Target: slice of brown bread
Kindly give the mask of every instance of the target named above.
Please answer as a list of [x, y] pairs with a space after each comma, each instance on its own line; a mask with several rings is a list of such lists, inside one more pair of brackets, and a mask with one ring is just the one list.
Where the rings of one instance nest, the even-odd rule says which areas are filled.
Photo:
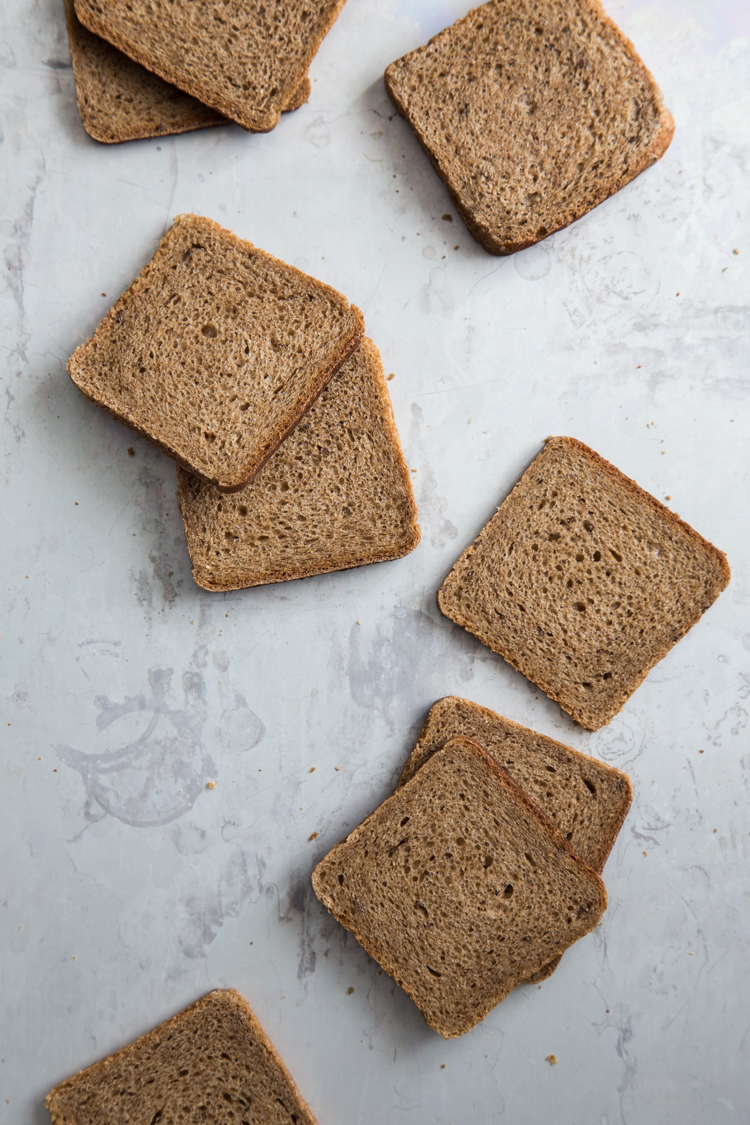
[[242, 0], [228, 0], [219, 8], [208, 0], [173, 0], [169, 5], [155, 5], [146, 0], [76, 0], [76, 12], [83, 25], [151, 71], [251, 131], [269, 131], [277, 124], [282, 111], [294, 98], [321, 43], [342, 8], [345, 0], [267, 0], [263, 3], [247, 3]]
[[360, 342], [364, 328], [362, 314], [336, 291], [265, 253], [205, 218], [180, 214], [162, 240], [153, 259], [102, 320], [93, 337], [75, 351], [67, 366], [72, 380], [87, 397], [142, 434], [195, 475], [228, 491], [237, 490], [250, 481], [303, 415]]
[[66, 21], [79, 110], [84, 128], [92, 138], [105, 144], [179, 133], [228, 123], [227, 119], [143, 68], [106, 42], [86, 29], [76, 17], [73, 0], [64, 0]]
[[509, 775], [476, 742], [458, 736], [436, 751], [415, 775], [329, 853], [313, 871], [313, 886], [320, 900], [412, 998], [430, 1026], [446, 1039], [468, 1031], [515, 987], [595, 927], [606, 906], [606, 890], [598, 875], [576, 854], [558, 830]]
[[210, 590], [227, 590], [303, 577], [401, 557], [415, 548], [421, 536], [408, 470], [402, 454], [379, 354], [373, 343], [366, 338], [249, 486], [230, 496], [178, 469], [180, 504], [196, 583]]
[[[455, 736], [466, 736], [478, 742], [500, 766], [504, 768], [551, 820], [582, 859], [600, 875], [632, 802], [632, 786], [627, 774], [467, 700], [448, 696], [433, 704], [415, 747], [402, 772], [397, 789], [406, 784], [432, 755]], [[546, 978], [557, 968], [559, 957], [528, 979], [534, 984]]]
[[419, 48], [390, 65], [385, 73], [386, 88], [399, 113], [407, 118], [471, 233], [491, 253], [508, 254], [528, 246], [573, 222], [633, 179], [663, 155], [671, 140], [675, 126], [655, 83], [628, 40], [605, 14], [598, 0], [490, 0]]
[[608, 462], [575, 438], [551, 437], [499, 509], [456, 564], [437, 595], [441, 611], [493, 649], [536, 684], [586, 729], [595, 730], [612, 720], [652, 668], [700, 618], [730, 581], [730, 572], [725, 555]]
[[235, 990], [216, 990], [125, 1048], [61, 1083], [46, 1096], [46, 1105], [54, 1125], [157, 1125], [182, 1125], [203, 1120], [222, 1125], [317, 1125], [290, 1075], [247, 1002]]
[[585, 862], [600, 875], [632, 802], [632, 784], [625, 773], [559, 742], [523, 726], [473, 702], [456, 697], [446, 697], [433, 704], [414, 748], [400, 777], [397, 788], [406, 784], [432, 755], [454, 737], [463, 736], [474, 739], [506, 770], [551, 820]]

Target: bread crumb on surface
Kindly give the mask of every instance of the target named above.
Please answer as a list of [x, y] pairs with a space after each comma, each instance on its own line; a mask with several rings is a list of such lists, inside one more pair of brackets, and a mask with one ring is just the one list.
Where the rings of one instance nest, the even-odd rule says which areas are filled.
[[316, 766], [315, 768], [314, 766], [310, 768], [309, 771], [311, 773], [316, 771]]
[[546, 1061], [552, 1066], [557, 1065], [558, 1060], [555, 1054], [551, 1054], [546, 1057]]
[[207, 781], [207, 788], [210, 789], [214, 789], [216, 788], [216, 784], [215, 780], [211, 779]]
[[354, 993], [354, 988], [350, 986], [347, 991], [347, 994], [350, 995]]

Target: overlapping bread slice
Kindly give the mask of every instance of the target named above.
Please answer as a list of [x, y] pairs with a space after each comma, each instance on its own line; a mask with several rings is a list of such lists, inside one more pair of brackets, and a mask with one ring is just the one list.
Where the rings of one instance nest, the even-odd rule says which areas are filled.
[[267, 0], [263, 3], [228, 0], [219, 7], [208, 0], [174, 0], [165, 6], [139, 0], [76, 0], [76, 12], [84, 26], [154, 73], [249, 130], [265, 132], [274, 128], [283, 110], [293, 102], [322, 41], [343, 6], [344, 0]]
[[473, 236], [491, 253], [508, 254], [528, 246], [576, 220], [642, 172], [662, 155], [672, 139], [674, 124], [655, 83], [628, 40], [605, 14], [598, 0], [493, 0], [472, 10], [425, 45], [391, 64], [385, 72], [386, 88], [398, 111], [409, 121]]
[[606, 906], [606, 892], [600, 878], [570, 846], [564, 837], [503, 768], [473, 740], [457, 736], [433, 754], [415, 774], [327, 855], [313, 871], [313, 886], [320, 900], [412, 998], [430, 1026], [446, 1039], [470, 1030], [521, 981], [527, 979], [596, 926]]
[[145, 436], [191, 473], [229, 492], [241, 488], [253, 478], [361, 341], [364, 325], [361, 312], [334, 290], [242, 240], [209, 219], [181, 214], [162, 240], [153, 259], [102, 320], [93, 337], [75, 351], [67, 367], [72, 380], [87, 397]]
[[[447, 696], [433, 704], [417, 742], [402, 772], [397, 789], [406, 784], [433, 754], [454, 737], [463, 736], [474, 739], [504, 768], [551, 820], [573, 848], [590, 867], [601, 874], [632, 801], [632, 786], [627, 774], [467, 700]], [[529, 979], [536, 983], [550, 975], [560, 962], [558, 957]]]
[[84, 127], [92, 138], [103, 143], [114, 143], [137, 139], [180, 133], [228, 123], [226, 118], [137, 64], [104, 40], [88, 31], [76, 17], [73, 0], [64, 0], [66, 21], [79, 109]]
[[127, 1122], [149, 1125], [185, 1125], [189, 1122], [209, 1121], [217, 1125], [316, 1125], [315, 1119], [300, 1094], [293, 1080], [245, 999], [235, 990], [216, 990], [125, 1048], [61, 1083], [48, 1094], [45, 1102], [54, 1125], [123, 1125]]
[[612, 719], [654, 666], [685, 635], [729, 583], [730, 573], [725, 555], [645, 491], [584, 444], [572, 438], [551, 437], [499, 509], [455, 565], [437, 595], [442, 612], [488, 645], [536, 684], [586, 729], [595, 730]]
[[[180, 133], [228, 123], [228, 119], [144, 68], [100, 37], [93, 34], [82, 25], [76, 16], [73, 0], [63, 0], [79, 110], [84, 128], [92, 138], [103, 143], [114, 143]], [[310, 95], [310, 81], [306, 76], [283, 111], [293, 111], [305, 103]]]
[[401, 557], [415, 548], [420, 537], [416, 506], [395, 423], [378, 350], [366, 338], [249, 486], [230, 496], [178, 469], [180, 502], [195, 581], [208, 590], [227, 590], [303, 577]]

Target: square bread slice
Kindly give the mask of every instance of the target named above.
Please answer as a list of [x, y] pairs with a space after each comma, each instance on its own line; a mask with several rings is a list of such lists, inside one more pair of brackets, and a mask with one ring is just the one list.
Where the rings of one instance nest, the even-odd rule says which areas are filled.
[[162, 240], [153, 259], [102, 320], [93, 337], [75, 351], [67, 366], [72, 380], [88, 398], [143, 435], [196, 476], [229, 492], [248, 484], [360, 343], [364, 328], [362, 314], [336, 291], [265, 253], [206, 218], [180, 214]]
[[179, 496], [195, 581], [208, 590], [228, 590], [298, 578], [402, 557], [416, 547], [420, 538], [417, 511], [377, 348], [366, 338], [249, 486], [230, 496], [178, 469]]
[[326, 855], [313, 871], [313, 885], [318, 898], [417, 1004], [427, 1023], [444, 1038], [456, 1037], [471, 1029], [521, 981], [528, 978], [596, 926], [606, 906], [606, 890], [598, 875], [580, 858], [550, 821], [509, 775], [474, 741], [458, 736], [432, 755], [413, 777]]
[[438, 592], [439, 609], [516, 667], [585, 728], [595, 731], [614, 717], [650, 671], [702, 616], [729, 582], [730, 572], [725, 555], [594, 451], [573, 438], [552, 437], [472, 545], [462, 555]]
[[671, 140], [675, 126], [655, 83], [628, 40], [605, 14], [598, 0], [493, 0], [475, 9], [421, 47], [391, 64], [385, 72], [386, 88], [398, 112], [408, 120], [474, 238], [490, 253], [507, 254], [523, 249], [573, 222], [624, 186], [663, 155]]
[[54, 1125], [151, 1125], [209, 1121], [217, 1125], [261, 1125], [317, 1125], [314, 1118], [283, 1063], [245, 999], [235, 990], [216, 990], [123, 1049], [61, 1083], [48, 1094], [45, 1103]]
[[[64, 0], [66, 23], [75, 81], [78, 106], [84, 128], [93, 139], [103, 143], [117, 143], [138, 139], [176, 134], [208, 127], [229, 124], [228, 119], [152, 73], [85, 28], [76, 17], [73, 0]], [[306, 77], [284, 110], [291, 111], [300, 107], [310, 96], [310, 80]]]
[[[573, 848], [590, 867], [601, 874], [632, 801], [632, 785], [627, 775], [616, 769], [474, 703], [457, 697], [446, 697], [433, 704], [418, 740], [402, 772], [397, 789], [406, 784], [433, 754], [454, 737], [465, 736], [477, 741], [500, 766], [504, 768], [551, 820]], [[559, 957], [528, 979], [533, 984], [545, 979], [558, 967]]]
[[252, 132], [267, 132], [275, 127], [284, 108], [292, 102], [320, 45], [343, 6], [344, 0], [267, 0], [263, 3], [227, 0], [219, 7], [208, 0], [173, 0], [167, 5], [156, 5], [145, 0], [76, 0], [76, 13], [84, 25], [143, 66]]

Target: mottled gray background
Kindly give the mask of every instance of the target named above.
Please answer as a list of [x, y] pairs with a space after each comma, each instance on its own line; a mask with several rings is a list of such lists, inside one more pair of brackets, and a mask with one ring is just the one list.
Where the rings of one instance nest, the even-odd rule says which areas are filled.
[[[750, 627], [748, 623], [748, 166], [750, 162], [750, 7], [742, 0], [631, 0], [609, 6], [657, 76], [678, 124], [674, 145], [655, 168], [571, 228], [508, 260], [490, 257], [442, 213], [455, 209], [382, 87], [383, 66], [468, 10], [467, 0], [350, 0], [312, 66], [313, 97], [268, 135], [249, 136], [236, 127], [107, 148], [81, 130], [60, 0], [7, 0], [0, 13], [0, 160], [2, 472], [2, 810], [0, 1122], [43, 1125], [43, 1094], [63, 1077], [126, 1043], [216, 985], [239, 987], [254, 1007], [323, 1125], [512, 1125], [684, 1125], [750, 1121], [748, 939]], [[170, 461], [85, 401], [65, 376], [66, 359], [147, 260], [175, 213], [203, 213], [343, 291], [365, 311], [368, 332], [380, 347], [420, 510], [423, 542], [406, 560], [253, 591], [211, 596], [192, 583]], [[521, 987], [466, 1037], [446, 1044], [426, 1028], [414, 1006], [312, 898], [309, 875], [314, 861], [390, 791], [430, 703], [446, 693], [462, 694], [629, 771], [636, 800], [604, 874], [611, 901], [603, 926], [573, 949], [542, 989]], [[734, 580], [719, 602], [653, 673], [613, 724], [593, 735], [581, 731], [516, 672], [437, 613], [435, 593], [443, 577], [550, 433], [571, 434], [590, 444], [728, 552]]]

